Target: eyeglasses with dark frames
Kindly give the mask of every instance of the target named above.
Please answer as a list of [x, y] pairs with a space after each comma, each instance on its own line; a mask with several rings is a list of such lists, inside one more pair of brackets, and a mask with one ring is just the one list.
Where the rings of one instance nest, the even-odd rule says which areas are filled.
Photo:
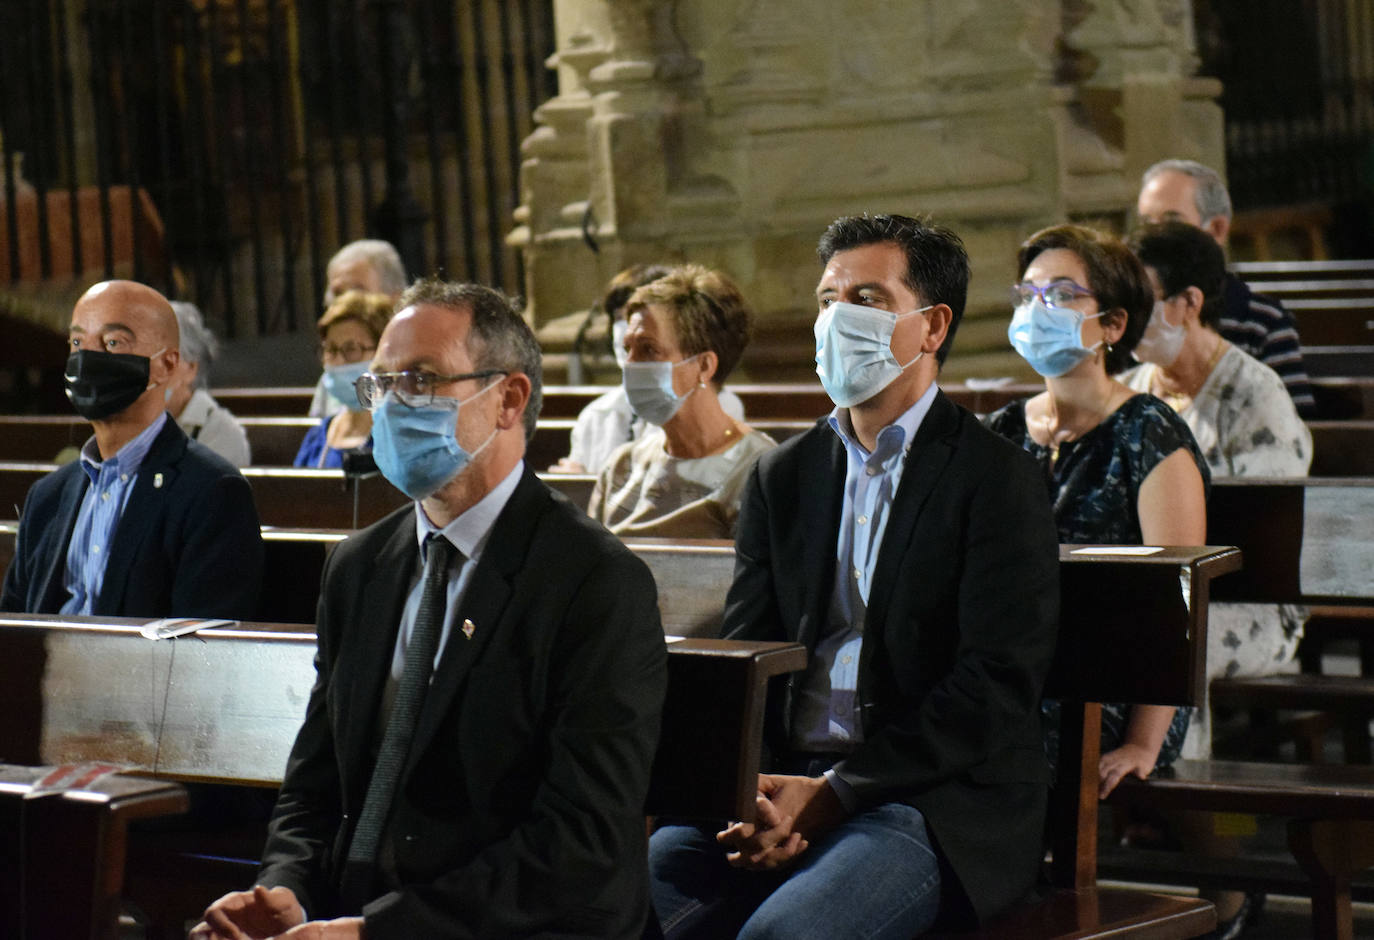
[[409, 370], [397, 372], [366, 372], [354, 382], [354, 386], [360, 404], [369, 409], [375, 409], [387, 395], [394, 392], [397, 400], [410, 407], [424, 407], [433, 403], [437, 389], [449, 384], [467, 380], [476, 380], [509, 375], [509, 371], [493, 369], [468, 373], [445, 375], [422, 370]]

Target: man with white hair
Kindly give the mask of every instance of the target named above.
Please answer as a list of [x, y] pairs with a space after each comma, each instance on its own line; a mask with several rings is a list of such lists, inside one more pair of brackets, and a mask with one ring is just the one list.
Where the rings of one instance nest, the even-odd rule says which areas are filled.
[[[1243, 280], [1228, 272], [1224, 286], [1222, 308], [1217, 328], [1225, 339], [1270, 367], [1281, 377], [1300, 415], [1306, 418], [1316, 417], [1316, 405], [1302, 359], [1298, 332], [1293, 318], [1277, 299], [1253, 293]], [[1144, 172], [1136, 210], [1142, 224], [1179, 220], [1206, 231], [1225, 249], [1232, 219], [1232, 204], [1225, 184], [1216, 170], [1192, 160], [1171, 159], [1157, 162]]]
[[251, 451], [245, 430], [234, 415], [211, 396], [208, 390], [208, 368], [218, 354], [218, 342], [204, 323], [199, 309], [193, 303], [173, 301], [171, 305], [179, 327], [181, 356], [179, 365], [169, 382], [166, 394], [167, 409], [188, 437], [198, 441], [238, 467], [247, 466], [251, 461]]
[[[391, 243], [378, 239], [362, 239], [347, 244], [337, 251], [326, 266], [327, 286], [322, 300], [326, 308], [338, 297], [350, 290], [386, 294], [396, 301], [407, 286], [407, 275], [398, 251]], [[342, 405], [327, 394], [322, 376], [317, 385], [308, 412], [313, 418], [330, 415], [342, 409]]]
[[325, 307], [346, 291], [354, 289], [372, 293], [383, 293], [397, 299], [407, 285], [406, 273], [397, 249], [389, 242], [377, 239], [365, 239], [348, 243], [332, 257], [326, 268], [327, 285], [324, 297]]

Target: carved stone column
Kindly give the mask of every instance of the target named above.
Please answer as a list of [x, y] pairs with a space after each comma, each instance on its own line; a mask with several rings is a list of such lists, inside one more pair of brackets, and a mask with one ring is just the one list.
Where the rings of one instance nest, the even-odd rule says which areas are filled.
[[[524, 247], [533, 317], [541, 325], [587, 305], [607, 278], [632, 261], [693, 260], [722, 268], [738, 279], [761, 316], [760, 340], [745, 358], [747, 378], [806, 377], [817, 265], [814, 242], [831, 218], [856, 211], [928, 213], [964, 236], [975, 266], [969, 310], [945, 374], [1025, 374], [1004, 336], [1016, 245], [1035, 228], [1072, 216], [1124, 219], [1141, 169], [1158, 156], [1177, 153], [1217, 160], [1221, 138], [1215, 83], [1196, 82], [1184, 0], [655, 0], [555, 0], [561, 94], [537, 113], [542, 125], [526, 142], [521, 225], [511, 238]], [[796, 336], [769, 349], [768, 338], [790, 333]]]

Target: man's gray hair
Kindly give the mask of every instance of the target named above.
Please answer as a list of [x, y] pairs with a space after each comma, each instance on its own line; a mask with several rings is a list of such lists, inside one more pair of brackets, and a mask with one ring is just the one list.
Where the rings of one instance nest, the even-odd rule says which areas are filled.
[[542, 352], [531, 328], [521, 315], [519, 299], [483, 285], [445, 281], [435, 276], [417, 281], [406, 290], [397, 302], [398, 311], [416, 305], [430, 305], [471, 313], [472, 321], [466, 345], [475, 370], [499, 370], [524, 373], [531, 383], [531, 393], [522, 418], [527, 442], [533, 437], [542, 403]]
[[1232, 203], [1225, 184], [1216, 170], [1195, 161], [1180, 159], [1169, 159], [1155, 163], [1144, 172], [1141, 182], [1142, 188], [1155, 177], [1165, 172], [1177, 172], [1189, 177], [1195, 181], [1194, 205], [1204, 226], [1211, 218], [1222, 217], [1229, 221], [1232, 217]]
[[194, 303], [171, 300], [170, 304], [176, 316], [180, 336], [179, 340], [181, 359], [200, 365], [194, 384], [194, 388], [207, 388], [209, 366], [219, 354], [218, 341], [204, 324], [202, 314]]
[[380, 292], [393, 296], [400, 294], [407, 287], [407, 278], [404, 265], [396, 248], [388, 241], [376, 239], [365, 239], [352, 242], [342, 247], [328, 262], [327, 271], [337, 265], [361, 260], [367, 262], [378, 275]]

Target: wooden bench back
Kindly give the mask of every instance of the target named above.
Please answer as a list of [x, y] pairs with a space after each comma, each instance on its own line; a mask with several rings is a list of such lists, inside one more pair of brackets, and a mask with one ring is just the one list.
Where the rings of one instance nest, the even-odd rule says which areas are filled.
[[[313, 678], [313, 637], [306, 628], [251, 623], [171, 641], [151, 642], [137, 633], [141, 621], [21, 616], [0, 618], [0, 753], [31, 764], [110, 758], [161, 778], [272, 786], [285, 763]], [[1013, 911], [1008, 920], [1035, 937], [1080, 935], [1081, 928], [1112, 922], [1119, 936], [1132, 924], [1160, 936], [1188, 936], [1211, 926], [1206, 906], [1159, 897], [1096, 891], [1096, 774], [1099, 709], [1085, 702], [1100, 698], [1186, 705], [1200, 700], [1209, 580], [1239, 565], [1235, 549], [1168, 549], [1134, 557], [1065, 546], [1061, 548], [1062, 627], [1048, 691], [1064, 700], [1058, 795], [1052, 805], [1055, 884], [1064, 889], [1033, 909]], [[769, 678], [803, 667], [806, 653], [800, 646], [689, 639], [669, 645], [669, 685], [661, 743], [655, 763], [647, 811], [713, 818], [751, 819]], [[697, 571], [696, 596], [722, 597], [715, 584], [732, 552], [725, 543], [641, 546], [648, 559], [666, 560], [685, 587]], [[1196, 918], [1201, 927], [1158, 933], [1158, 925]], [[1000, 922], [989, 936], [1023, 935]]]
[[1232, 271], [1245, 279], [1253, 291], [1278, 299], [1294, 314], [1304, 346], [1374, 345], [1374, 259], [1330, 261], [1258, 261], [1232, 264]]
[[[279, 527], [341, 529], [360, 528], [380, 519], [395, 509], [409, 502], [408, 498], [378, 474], [352, 478], [337, 470], [249, 467], [242, 470], [251, 487], [261, 524]], [[0, 461], [0, 517], [18, 519], [29, 488], [40, 478], [58, 468], [56, 464], [45, 462]], [[589, 475], [550, 474], [541, 476], [549, 485], [583, 508], [588, 504], [595, 478]]]
[[[166, 780], [270, 787], [278, 785], [313, 683], [314, 627], [277, 624], [242, 624], [172, 641], [150, 641], [139, 634], [143, 619], [0, 615], [0, 754], [23, 765], [109, 760]], [[774, 675], [803, 667], [806, 650], [794, 644], [683, 639], [669, 644], [669, 694], [665, 710], [665, 741], [675, 742], [656, 757], [650, 811], [724, 818], [752, 818], [767, 682]]]
[[1237, 545], [1246, 557], [1244, 570], [1217, 583], [1214, 600], [1343, 605], [1374, 603], [1374, 583], [1368, 575], [1374, 568], [1374, 477], [1328, 479], [1227, 479], [1214, 481], [1208, 503], [1208, 538], [1211, 543]]

